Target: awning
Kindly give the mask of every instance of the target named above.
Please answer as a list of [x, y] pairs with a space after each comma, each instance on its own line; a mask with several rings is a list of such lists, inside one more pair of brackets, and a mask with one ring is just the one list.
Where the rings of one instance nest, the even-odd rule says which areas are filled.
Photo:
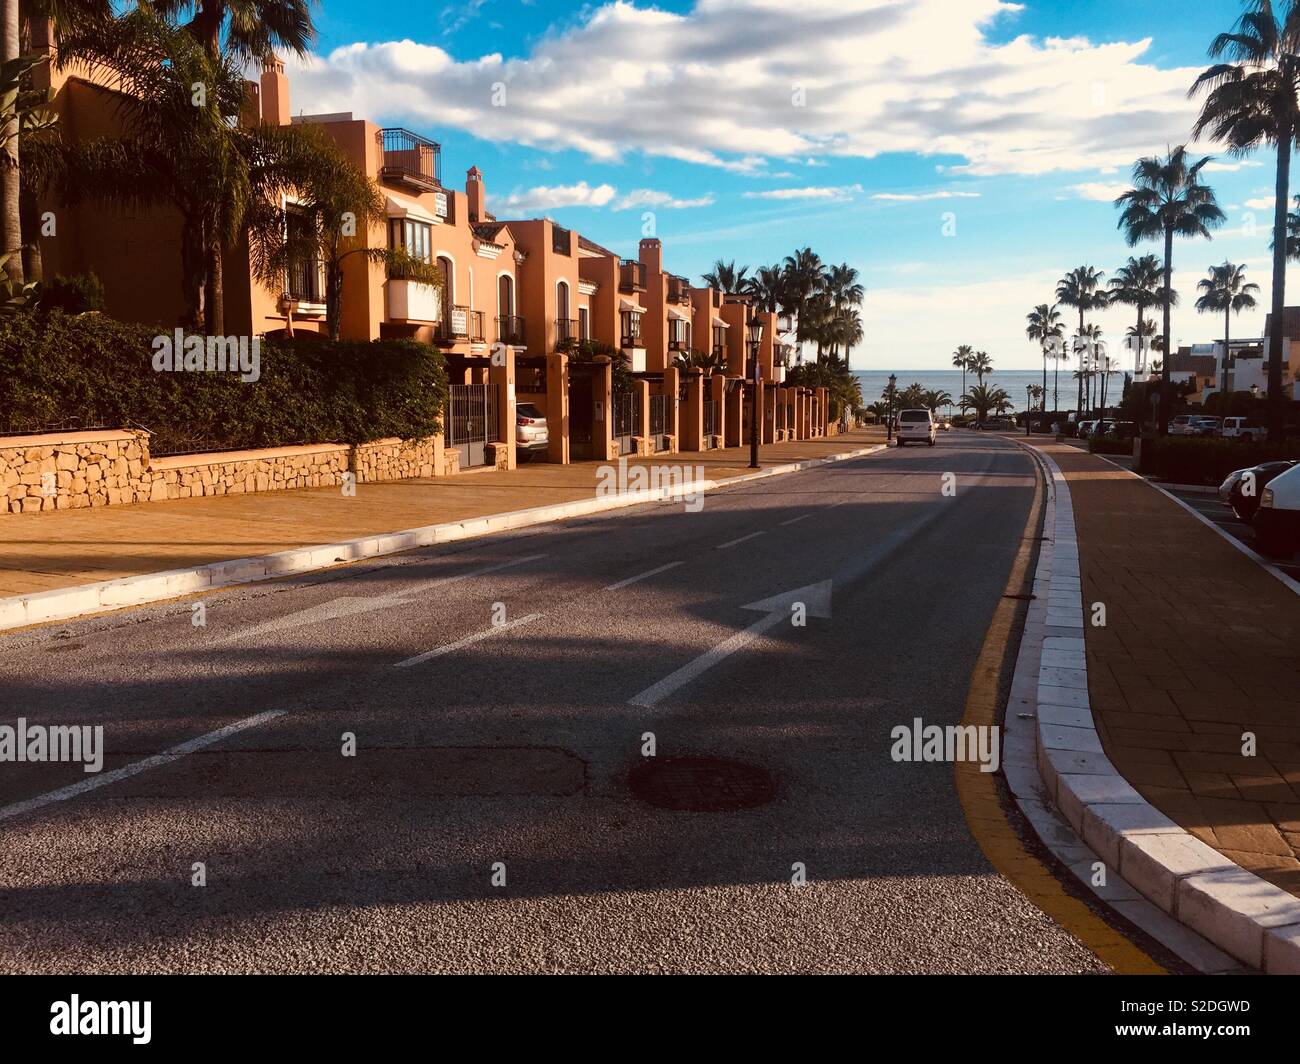
[[620, 298], [620, 311], [638, 313], [643, 314], [647, 312], [645, 307], [638, 304], [633, 300], [626, 298]]
[[672, 318], [677, 320], [689, 322], [691, 317], [686, 313], [672, 306], [668, 306], [668, 315]]
[[730, 324], [723, 319], [716, 316], [712, 318], [712, 323], [714, 327], [729, 328]]
[[437, 224], [441, 221], [432, 211], [417, 203], [391, 193], [386, 193], [386, 212], [389, 217], [408, 218], [432, 224]]

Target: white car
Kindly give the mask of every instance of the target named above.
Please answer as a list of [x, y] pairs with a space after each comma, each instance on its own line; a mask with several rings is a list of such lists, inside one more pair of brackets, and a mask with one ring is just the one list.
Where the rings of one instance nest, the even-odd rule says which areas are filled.
[[1300, 464], [1272, 479], [1263, 490], [1253, 521], [1257, 547], [1263, 554], [1284, 559], [1292, 557], [1300, 547]]
[[1168, 434], [1172, 436], [1183, 435], [1191, 435], [1191, 423], [1196, 416], [1183, 414], [1175, 416], [1169, 423], [1168, 430]]
[[920, 409], [908, 409], [900, 412], [897, 418], [897, 438], [898, 446], [903, 447], [907, 441], [924, 442], [931, 446], [935, 445], [937, 437], [937, 423], [930, 410]]
[[1218, 435], [1221, 425], [1221, 418], [1209, 416], [1194, 416], [1189, 423], [1183, 434], [1201, 437], [1213, 437]]
[[1261, 442], [1265, 440], [1267, 433], [1266, 427], [1256, 419], [1245, 417], [1238, 416], [1224, 418], [1220, 436], [1226, 439], [1239, 439], [1254, 442]]
[[516, 408], [516, 451], [520, 460], [531, 461], [534, 457], [545, 456], [549, 448], [549, 434], [546, 416], [532, 403], [519, 403]]

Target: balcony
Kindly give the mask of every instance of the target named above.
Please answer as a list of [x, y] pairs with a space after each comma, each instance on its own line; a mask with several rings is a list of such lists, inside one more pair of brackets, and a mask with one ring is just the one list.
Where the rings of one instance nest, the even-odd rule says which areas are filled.
[[301, 304], [321, 304], [325, 302], [323, 269], [320, 263], [311, 259], [292, 261], [287, 270], [286, 293], [291, 301]]
[[552, 251], [570, 258], [572, 254], [572, 234], [571, 230], [552, 224]]
[[576, 319], [558, 318], [555, 321], [556, 346], [566, 341], [578, 339], [578, 323]]
[[672, 338], [670, 337], [668, 341], [668, 350], [675, 352], [684, 352], [688, 351], [690, 347], [689, 340], [682, 338]]
[[620, 264], [619, 281], [619, 288], [621, 292], [646, 292], [646, 268], [644, 264], [636, 260], [625, 260]]
[[[383, 153], [380, 177], [419, 192], [436, 192], [441, 190], [440, 169], [440, 145], [401, 128], [387, 128], [378, 131]], [[440, 203], [442, 217], [446, 215], [445, 196]]]
[[484, 329], [484, 312], [475, 311], [463, 306], [453, 306], [442, 320], [438, 321], [435, 335], [438, 342], [447, 343], [454, 343], [462, 341], [483, 342], [485, 338]]
[[441, 309], [439, 291], [435, 286], [414, 280], [389, 278], [386, 287], [386, 305], [388, 320], [396, 322], [438, 322]]
[[525, 325], [524, 318], [516, 315], [500, 316], [496, 318], [497, 338], [500, 343], [512, 346], [522, 346], [526, 343], [524, 339]]
[[691, 304], [690, 286], [687, 279], [679, 276], [670, 276], [669, 280], [668, 297], [668, 302], [683, 305]]

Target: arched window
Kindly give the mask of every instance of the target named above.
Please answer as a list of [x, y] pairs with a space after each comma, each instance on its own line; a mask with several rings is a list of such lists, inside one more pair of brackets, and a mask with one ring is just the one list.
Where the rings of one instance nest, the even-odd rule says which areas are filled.
[[436, 261], [441, 283], [441, 298], [444, 322], [449, 322], [451, 317], [451, 308], [455, 305], [454, 294], [454, 265], [450, 258], [443, 256], [439, 256]]
[[557, 341], [562, 341], [572, 338], [574, 334], [573, 324], [570, 318], [569, 284], [565, 281], [558, 281], [556, 289], [556, 319]]

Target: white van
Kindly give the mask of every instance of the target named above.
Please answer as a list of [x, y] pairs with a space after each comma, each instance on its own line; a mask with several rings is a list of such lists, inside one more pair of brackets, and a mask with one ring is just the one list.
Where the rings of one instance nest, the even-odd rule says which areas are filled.
[[937, 437], [937, 423], [929, 410], [923, 409], [908, 409], [900, 412], [897, 421], [897, 446], [902, 447], [907, 441], [926, 442], [933, 447]]
[[1238, 416], [1224, 418], [1221, 434], [1224, 439], [1240, 439], [1261, 442], [1266, 439], [1267, 431], [1262, 422], [1252, 418]]
[[1259, 506], [1253, 520], [1256, 544], [1261, 553], [1277, 558], [1291, 558], [1300, 548], [1300, 464], [1268, 482], [1260, 497]]

